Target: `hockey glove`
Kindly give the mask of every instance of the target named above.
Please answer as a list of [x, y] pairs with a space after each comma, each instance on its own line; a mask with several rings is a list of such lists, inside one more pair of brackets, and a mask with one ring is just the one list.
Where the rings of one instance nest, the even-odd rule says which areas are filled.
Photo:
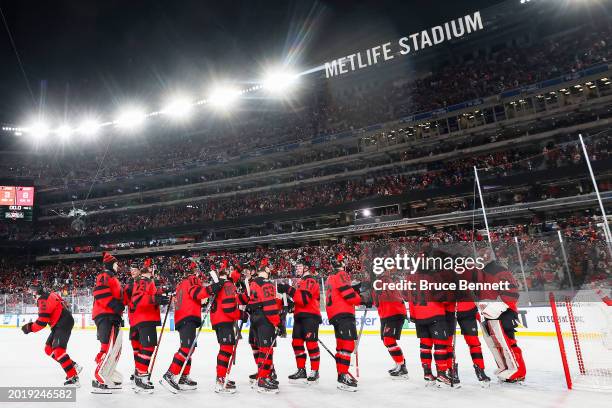
[[171, 302], [170, 301], [169, 297], [163, 294], [156, 294], [154, 298], [154, 303], [158, 305], [167, 305]]
[[481, 308], [484, 304], [484, 308], [482, 311], [483, 316], [487, 319], [493, 320], [498, 319], [500, 315], [508, 309], [507, 303], [502, 302], [489, 302], [485, 303], [481, 303]]
[[123, 304], [120, 300], [116, 299], [112, 299], [108, 304], [109, 306], [116, 314], [121, 315], [122, 315], [124, 309], [124, 305]]
[[351, 286], [355, 291], [355, 292], [359, 293], [361, 289], [361, 282], [353, 282], [351, 285]]
[[207, 288], [210, 295], [215, 295], [220, 291], [223, 286], [223, 282], [215, 282], [211, 284]]
[[29, 323], [25, 324], [21, 327], [21, 329], [24, 334], [28, 334], [32, 332], [32, 322]]
[[361, 305], [363, 305], [367, 308], [371, 308], [373, 303], [372, 295], [371, 294], [369, 290], [364, 290], [359, 293], [361, 300]]
[[288, 293], [289, 287], [290, 287], [288, 284], [284, 283], [279, 283], [277, 286], [277, 292], [281, 294]]

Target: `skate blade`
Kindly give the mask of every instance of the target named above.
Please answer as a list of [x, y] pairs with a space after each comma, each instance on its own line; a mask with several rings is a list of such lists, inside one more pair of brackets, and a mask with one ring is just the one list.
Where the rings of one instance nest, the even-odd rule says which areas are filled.
[[307, 385], [312, 386], [318, 385], [319, 383], [319, 379], [315, 379], [317, 380], [309, 381], [307, 379]]
[[232, 389], [230, 388], [219, 387], [214, 389], [215, 393], [222, 394], [226, 394], [230, 395], [231, 394], [235, 394], [237, 390], [234, 388]]
[[162, 379], [161, 380], [160, 378], [159, 383], [164, 388], [170, 392], [174, 394], [178, 394], [179, 391], [181, 391], [174, 388], [174, 387]]
[[392, 381], [404, 381], [409, 380], [409, 375], [407, 374], [403, 374], [405, 375], [394, 376], [390, 376]]
[[138, 394], [152, 394], [154, 391], [154, 389], [145, 389], [138, 387], [137, 386], [134, 390], [135, 393]]
[[337, 388], [340, 390], [348, 392], [357, 392], [357, 387], [353, 387], [339, 384], [338, 383]]
[[264, 394], [277, 394], [279, 393], [279, 389], [269, 389], [257, 387], [257, 392]]
[[197, 389], [197, 386], [193, 386], [179, 385], [180, 390], [183, 391], [192, 391]]
[[303, 379], [289, 379], [288, 382], [289, 384], [298, 385], [307, 385], [308, 383], [307, 379], [305, 378]]
[[64, 385], [64, 388], [75, 388], [73, 389], [79, 388], [81, 387], [80, 383], [78, 383], [74, 384]]
[[91, 391], [92, 394], [112, 394], [112, 392], [110, 388], [103, 389], [99, 388], [92, 388]]
[[479, 381], [479, 384], [481, 388], [490, 388], [491, 384], [491, 382], [489, 381]]

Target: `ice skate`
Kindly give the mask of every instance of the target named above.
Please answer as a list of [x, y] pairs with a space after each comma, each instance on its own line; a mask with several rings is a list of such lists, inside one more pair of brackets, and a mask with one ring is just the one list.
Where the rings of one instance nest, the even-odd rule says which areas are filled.
[[396, 364], [396, 365], [392, 370], [388, 370], [390, 375], [393, 380], [405, 380], [409, 379], [408, 372], [405, 363], [401, 363], [403, 364]]
[[105, 384], [100, 383], [96, 380], [92, 380], [92, 388], [91, 393], [96, 394], [111, 394], [112, 392], [110, 388]]
[[197, 389], [197, 382], [192, 379], [187, 375], [183, 375], [180, 379], [178, 383], [179, 386], [181, 390], [193, 390]]
[[236, 387], [233, 381], [226, 381], [224, 377], [218, 377], [216, 378], [215, 387], [215, 392], [217, 393], [228, 394], [234, 394], [236, 391]]
[[337, 388], [344, 391], [352, 392], [356, 392], [357, 390], [357, 381], [352, 378], [349, 374], [339, 374], [338, 377]]
[[148, 394], [154, 392], [154, 385], [150, 380], [148, 374], [139, 374], [135, 375], [134, 379], [135, 385], [134, 392], [139, 393]]
[[311, 370], [311, 371], [308, 377], [307, 378], [307, 383], [310, 385], [315, 385], [319, 383], [319, 371], [317, 370]]
[[307, 383], [307, 373], [305, 368], [300, 368], [293, 374], [288, 376], [289, 382], [289, 383], [296, 384], [303, 384]]
[[169, 371], [167, 371], [159, 381], [160, 385], [161, 385], [166, 389], [171, 392], [171, 393], [176, 394], [181, 390], [178, 384], [175, 379], [174, 375]]
[[257, 382], [257, 391], [260, 393], [271, 393], [275, 394], [279, 392], [278, 384], [274, 384], [270, 378], [260, 378]]

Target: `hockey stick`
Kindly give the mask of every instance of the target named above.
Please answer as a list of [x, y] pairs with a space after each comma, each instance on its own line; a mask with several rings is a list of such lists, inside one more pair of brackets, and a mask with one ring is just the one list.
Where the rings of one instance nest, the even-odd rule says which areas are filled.
[[189, 351], [181, 367], [181, 369], [178, 375], [179, 380], [181, 378], [189, 360], [194, 352], [196, 344], [207, 317], [213, 305], [216, 300], [216, 295], [211, 298], [211, 299], [207, 305], [206, 309], [204, 312], [204, 316], [199, 327], [193, 342], [190, 347]]
[[[318, 339], [319, 344], [325, 349], [332, 358], [336, 361], [336, 357], [328, 347], [323, 343], [321, 339]], [[356, 381], [356, 378], [349, 372], [346, 373], [352, 378], [352, 379]]]
[[[228, 367], [224, 381], [223, 387], [225, 390], [227, 383], [228, 379], [231, 372], [232, 365], [235, 363], [235, 358], [237, 351], [237, 349], [240, 338], [237, 335], [236, 339], [236, 343], [233, 348], [232, 353], [232, 354], [228, 363]], [[237, 329], [237, 334], [241, 333], [244, 322], [242, 319]]]
[[365, 324], [366, 317], [367, 315], [368, 309], [366, 308], [363, 315], [361, 319], [361, 323], [360, 330], [356, 343], [355, 348], [355, 355], [356, 371], [356, 375], [358, 379], [359, 377], [359, 346], [360, 340], [362, 336]]
[[[276, 344], [276, 342], [278, 337], [277, 330], [279, 329], [275, 328], [275, 337], [270, 347], [270, 351], [268, 351], [265, 355], [264, 359], [258, 364], [257, 369], [258, 375], [260, 370], [260, 369], [269, 356]], [[259, 380], [259, 378], [261, 377], [257, 376], [257, 380]]]
[[[199, 336], [204, 325], [205, 321], [213, 306], [217, 296], [216, 297], [216, 293], [210, 300], [204, 312], [204, 317], [201, 322], [200, 327], [199, 327], [194, 340], [190, 347], [189, 351], [181, 367], [178, 377], [180, 379], [182, 376], [187, 364], [193, 353]], [[217, 276], [215, 272], [211, 270], [209, 273], [214, 283], [218, 283], [219, 281]]]
[[170, 310], [170, 306], [172, 303], [174, 296], [174, 294], [172, 294], [169, 299], [169, 301], [167, 309], [161, 328], [160, 336], [158, 340], [157, 344], [155, 348], [149, 369], [148, 376], [150, 380], [156, 360], [156, 359], [163, 335], [165, 327], [169, 314]]

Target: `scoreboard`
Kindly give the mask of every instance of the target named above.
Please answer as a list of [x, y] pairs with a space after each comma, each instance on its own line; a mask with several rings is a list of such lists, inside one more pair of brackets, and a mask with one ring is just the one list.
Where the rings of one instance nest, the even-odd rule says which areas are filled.
[[32, 221], [33, 216], [34, 198], [34, 187], [30, 186], [0, 186], [0, 221], [13, 220], [19, 220]]

